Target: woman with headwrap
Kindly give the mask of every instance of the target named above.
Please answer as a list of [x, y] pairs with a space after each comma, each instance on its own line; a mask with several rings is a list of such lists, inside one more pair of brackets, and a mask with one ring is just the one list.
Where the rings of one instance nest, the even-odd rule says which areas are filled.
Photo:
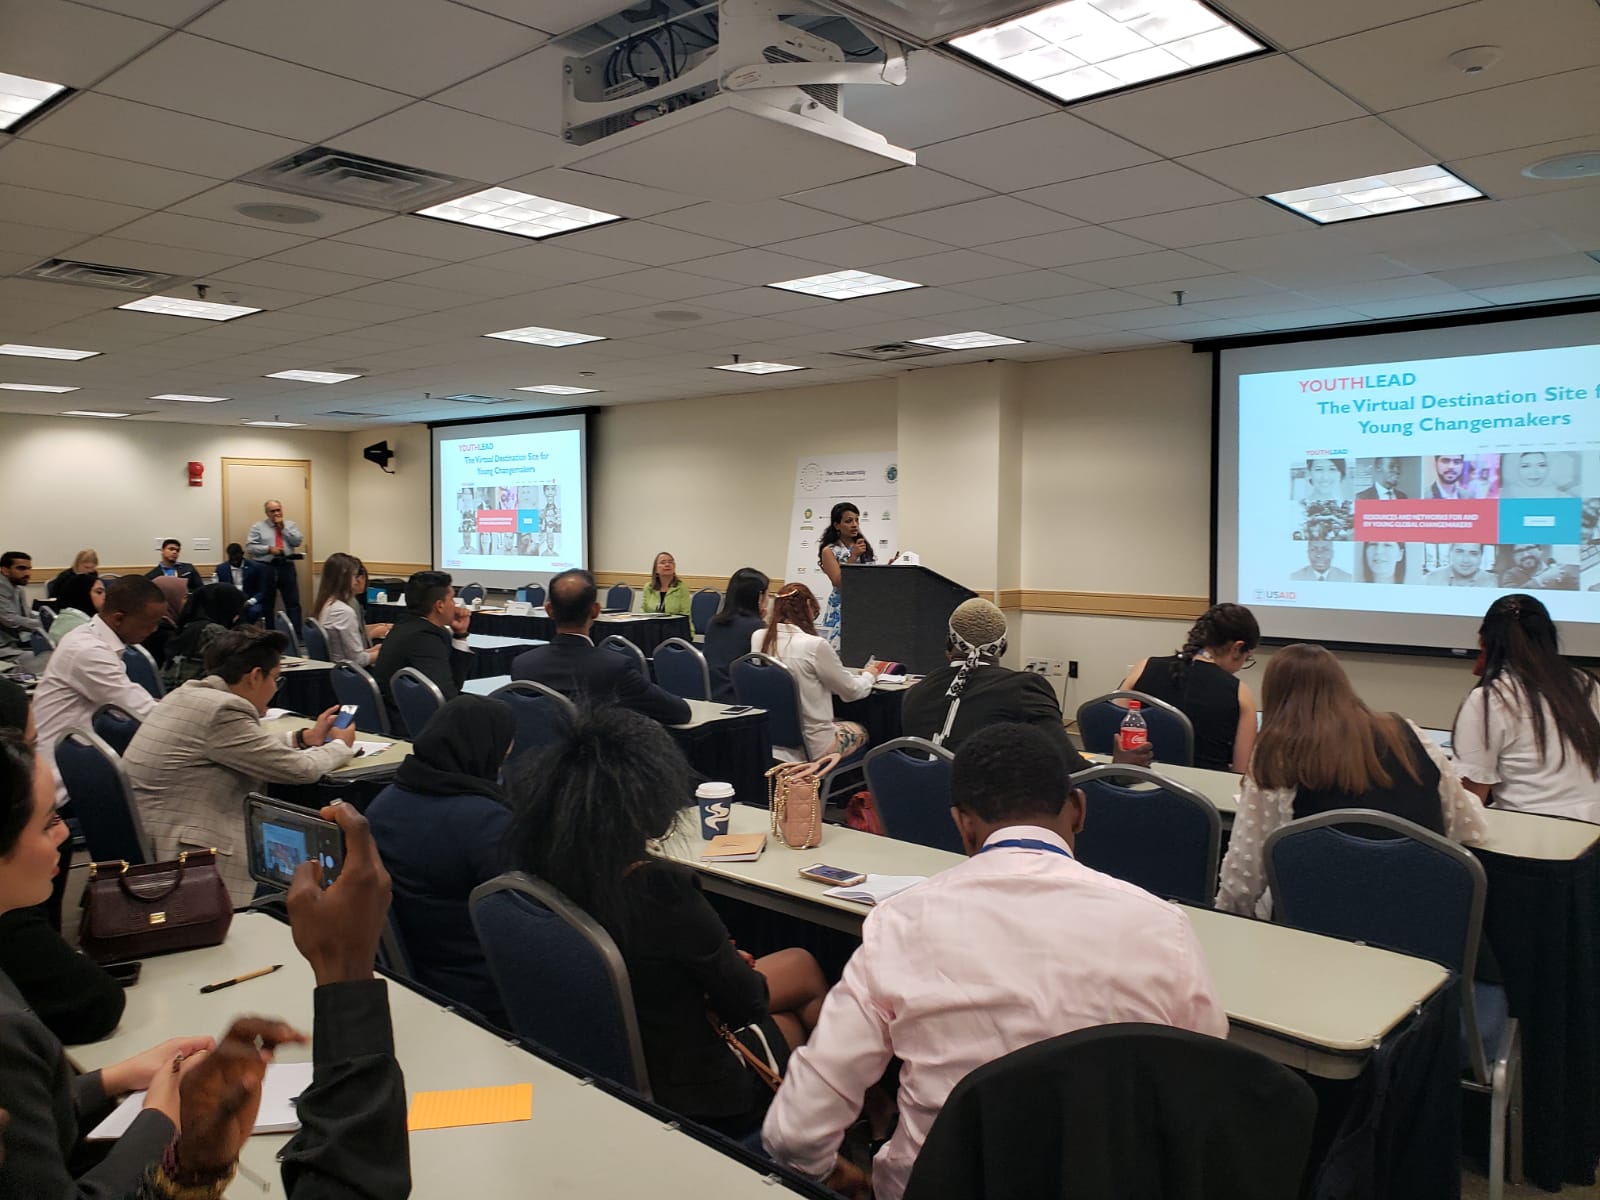
[[511, 709], [501, 701], [464, 694], [445, 703], [415, 740], [412, 754], [400, 766], [395, 781], [375, 798], [365, 814], [392, 881], [392, 912], [417, 980], [504, 1027], [507, 1019], [474, 931], [467, 902], [472, 889], [505, 870], [500, 847], [512, 816], [499, 777], [515, 733]]

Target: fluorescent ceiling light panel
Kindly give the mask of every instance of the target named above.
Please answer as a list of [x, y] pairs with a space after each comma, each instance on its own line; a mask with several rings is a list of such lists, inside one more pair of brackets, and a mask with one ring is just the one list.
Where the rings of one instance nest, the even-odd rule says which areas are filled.
[[266, 377], [324, 384], [333, 384], [363, 377], [358, 374], [308, 370], [287, 370], [266, 375]]
[[993, 347], [1005, 345], [1026, 344], [1025, 340], [977, 331], [915, 339], [910, 339], [913, 343], [949, 350], [964, 350]]
[[131, 414], [125, 412], [86, 410], [68, 410], [62, 415], [98, 418], [116, 419], [127, 417]]
[[67, 90], [63, 85], [0, 72], [0, 130], [9, 130], [39, 108], [57, 97]]
[[1067, 0], [953, 40], [948, 44], [997, 71], [1063, 101], [1075, 101], [1187, 73], [1200, 68], [1262, 52], [1267, 47], [1198, 0]]
[[800, 366], [762, 361], [752, 361], [717, 365], [714, 369], [760, 375], [795, 371], [808, 369]]
[[0, 345], [0, 354], [62, 360], [80, 360], [99, 355], [102, 352], [45, 347], [9, 343]]
[[593, 388], [549, 384], [520, 387], [513, 389], [518, 390], [555, 395], [571, 395], [591, 393], [600, 390]]
[[263, 311], [259, 308], [167, 296], [150, 296], [118, 306], [120, 310], [134, 311], [221, 322]]
[[505, 340], [510, 340], [529, 344], [556, 348], [606, 339], [602, 336], [535, 326], [488, 333], [481, 336]]
[[272, 428], [297, 428], [304, 427], [305, 423], [277, 420], [245, 420], [240, 423], [250, 426]]
[[1271, 194], [1265, 198], [1320, 224], [1325, 224], [1456, 203], [1481, 198], [1483, 194], [1441, 166], [1434, 165]]
[[769, 287], [836, 300], [842, 300], [923, 287], [918, 283], [905, 281], [857, 270], [842, 270], [826, 274], [770, 284]]
[[26, 392], [51, 393], [68, 393], [81, 389], [71, 386], [41, 385], [17, 383], [0, 383], [0, 390], [8, 390]]
[[231, 398], [182, 394], [160, 394], [148, 397], [153, 400], [193, 403], [216, 403], [225, 402]]
[[621, 220], [619, 215], [541, 197], [502, 187], [491, 187], [479, 192], [416, 211], [420, 215], [536, 239]]

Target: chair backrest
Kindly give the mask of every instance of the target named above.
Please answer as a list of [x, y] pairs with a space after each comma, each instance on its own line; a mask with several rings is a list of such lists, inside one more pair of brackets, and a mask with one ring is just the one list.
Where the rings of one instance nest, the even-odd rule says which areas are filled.
[[1171, 704], [1141, 692], [1124, 690], [1108, 693], [1084, 702], [1076, 712], [1079, 732], [1085, 751], [1110, 755], [1114, 749], [1116, 736], [1128, 711], [1127, 706], [1116, 701], [1139, 700], [1156, 761], [1187, 766], [1193, 764], [1194, 733], [1192, 724], [1187, 716]]
[[1073, 785], [1086, 792], [1086, 827], [1075, 837], [1074, 854], [1083, 864], [1168, 899], [1204, 906], [1212, 905], [1217, 887], [1221, 829], [1220, 815], [1209, 798], [1150, 769], [1129, 765], [1098, 766], [1071, 776]]
[[695, 592], [691, 599], [691, 618], [693, 630], [698, 633], [704, 634], [708, 627], [712, 618], [720, 608], [722, 597], [721, 591], [711, 588], [704, 588]]
[[482, 600], [485, 596], [485, 589], [481, 583], [475, 581], [468, 583], [458, 590], [457, 599], [464, 604], [469, 604], [475, 599]]
[[955, 757], [951, 751], [920, 738], [904, 737], [891, 740], [871, 750], [864, 760], [865, 777], [886, 836], [958, 853], [965, 852], [959, 832], [950, 811], [951, 768]]
[[620, 655], [634, 667], [648, 681], [651, 677], [649, 662], [641, 648], [627, 638], [614, 634], [606, 637], [599, 644], [599, 649]]
[[804, 737], [800, 717], [801, 708], [797, 683], [785, 664], [773, 657], [759, 653], [751, 653], [736, 659], [730, 665], [729, 674], [738, 703], [767, 710], [772, 745], [804, 750]]
[[397, 670], [390, 680], [390, 690], [408, 737], [414, 741], [431, 719], [445, 703], [445, 698], [439, 686], [416, 668], [407, 667]]
[[1282, 826], [1267, 837], [1263, 851], [1275, 922], [1347, 940], [1359, 941], [1434, 961], [1458, 974], [1466, 1042], [1477, 1080], [1487, 1080], [1473, 985], [1487, 886], [1483, 865], [1466, 849], [1416, 824], [1382, 811], [1346, 808], [1318, 814]]
[[47, 632], [55, 621], [57, 614], [54, 608], [49, 605], [39, 605], [36, 611], [41, 624]]
[[305, 657], [320, 661], [332, 661], [326, 634], [320, 622], [308, 616], [303, 623]]
[[538, 583], [531, 583], [516, 591], [515, 596], [517, 600], [526, 602], [536, 607], [544, 605], [546, 598], [546, 589]]
[[571, 700], [548, 686], [532, 681], [522, 680], [509, 683], [491, 693], [491, 698], [507, 703], [512, 711], [516, 729], [510, 759], [514, 761], [526, 753], [551, 744], [576, 713], [576, 707]]
[[300, 635], [293, 622], [285, 611], [281, 609], [274, 614], [273, 622], [276, 630], [286, 635], [290, 644], [290, 653], [299, 657], [304, 653]]
[[650, 1088], [626, 964], [611, 937], [598, 923], [549, 885], [522, 872], [508, 872], [477, 887], [470, 895], [471, 916], [491, 973], [514, 1032], [601, 1077], [630, 1088], [648, 1100]]
[[120, 756], [126, 749], [143, 722], [117, 705], [105, 704], [96, 709], [91, 718], [92, 731], [111, 749]]
[[142, 687], [158, 700], [164, 696], [165, 689], [160, 676], [160, 671], [152, 655], [142, 645], [129, 645], [124, 647], [122, 658], [127, 674], [132, 681]]
[[609, 588], [606, 594], [605, 609], [609, 611], [631, 611], [633, 603], [633, 589], [626, 584], [618, 583]]
[[655, 649], [652, 659], [656, 681], [662, 688], [682, 698], [692, 700], [708, 700], [712, 698], [709, 667], [703, 653], [691, 643], [679, 638], [668, 638]]
[[1313, 1135], [1318, 1102], [1310, 1086], [1288, 1068], [1231, 1041], [1160, 1025], [1127, 1023], [1088, 1027], [1016, 1050], [972, 1071], [952, 1090], [930, 1130], [904, 1190], [904, 1200], [942, 1200], [953, 1197], [1072, 1197], [1076, 1200], [1119, 1200], [1130, 1197], [1194, 1200], [1278, 1200], [1298, 1194]]
[[53, 648], [52, 644], [45, 633], [38, 631], [29, 631], [29, 650], [35, 654], [49, 654]]
[[74, 816], [80, 823], [93, 861], [127, 860], [132, 866], [155, 861], [153, 849], [132, 799], [132, 791], [118, 754], [91, 730], [75, 728], [62, 735], [55, 749], [56, 768], [66, 790]]
[[391, 732], [381, 692], [374, 677], [362, 667], [350, 662], [340, 662], [335, 664], [331, 672], [333, 690], [341, 705], [352, 704], [357, 706], [356, 727], [361, 730], [388, 736]]

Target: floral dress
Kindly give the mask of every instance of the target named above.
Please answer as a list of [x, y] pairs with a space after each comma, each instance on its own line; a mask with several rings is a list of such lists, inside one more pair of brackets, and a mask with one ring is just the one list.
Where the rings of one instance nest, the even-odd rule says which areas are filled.
[[[841, 632], [841, 605], [839, 588], [835, 586], [831, 589], [826, 604], [818, 633], [827, 640], [837, 653], [839, 648]], [[850, 559], [851, 550], [840, 542], [823, 548], [822, 553], [832, 553], [841, 565]]]

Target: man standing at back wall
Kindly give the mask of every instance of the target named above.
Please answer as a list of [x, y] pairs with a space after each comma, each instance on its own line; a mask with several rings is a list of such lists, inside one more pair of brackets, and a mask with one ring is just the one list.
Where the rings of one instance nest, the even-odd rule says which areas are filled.
[[279, 500], [267, 500], [264, 505], [265, 518], [251, 526], [245, 548], [247, 556], [266, 567], [267, 579], [262, 596], [262, 607], [269, 626], [272, 621], [275, 593], [281, 593], [284, 610], [298, 632], [303, 625], [296, 566], [290, 555], [297, 555], [304, 539], [302, 533], [294, 522], [285, 519], [283, 505]]

